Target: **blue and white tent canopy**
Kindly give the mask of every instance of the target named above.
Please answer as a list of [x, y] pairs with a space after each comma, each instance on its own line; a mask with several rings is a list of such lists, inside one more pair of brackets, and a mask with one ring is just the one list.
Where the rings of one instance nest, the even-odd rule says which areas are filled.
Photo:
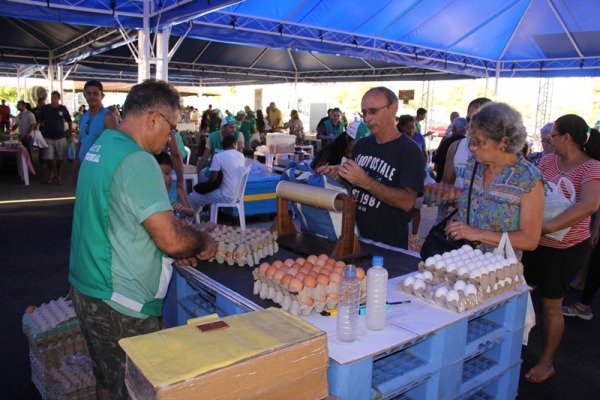
[[147, 25], [152, 32], [171, 28], [171, 45], [175, 46], [179, 38], [185, 38], [171, 57], [169, 75], [199, 79], [226, 79], [252, 83], [259, 81], [291, 81], [429, 79], [446, 79], [457, 76], [484, 77], [529, 77], [600, 76], [600, 31], [597, 17], [600, 13], [600, 0], [309, 0], [160, 0], [1, 0], [0, 8], [0, 64], [47, 64], [50, 59], [66, 65], [81, 64], [76, 70], [95, 69], [123, 75], [135, 74], [136, 64], [124, 42], [137, 40], [135, 31]]

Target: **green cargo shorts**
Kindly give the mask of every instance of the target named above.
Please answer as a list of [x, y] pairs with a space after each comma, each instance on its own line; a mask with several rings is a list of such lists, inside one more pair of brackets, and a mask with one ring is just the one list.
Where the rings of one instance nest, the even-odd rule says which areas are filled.
[[149, 317], [145, 319], [140, 319], [127, 316], [116, 311], [103, 301], [85, 295], [72, 287], [70, 293], [80, 326], [88, 348], [93, 365], [93, 370], [97, 386], [109, 391], [112, 399], [128, 399], [125, 383], [125, 354], [118, 344], [120, 339], [158, 331], [159, 327], [159, 321], [157, 317]]

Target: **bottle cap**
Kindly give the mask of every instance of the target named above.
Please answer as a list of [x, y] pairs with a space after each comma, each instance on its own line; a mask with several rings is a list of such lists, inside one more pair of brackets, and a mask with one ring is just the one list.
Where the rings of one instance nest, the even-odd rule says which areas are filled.
[[350, 264], [349, 263], [346, 267], [344, 274], [346, 276], [355, 276], [356, 274], [356, 268], [354, 265]]
[[373, 266], [378, 266], [376, 265], [383, 266], [383, 257], [381, 256], [373, 256], [372, 263]]

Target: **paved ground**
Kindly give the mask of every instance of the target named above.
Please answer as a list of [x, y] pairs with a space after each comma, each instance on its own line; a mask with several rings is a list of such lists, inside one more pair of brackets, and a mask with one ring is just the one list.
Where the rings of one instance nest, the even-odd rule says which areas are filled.
[[[40, 399], [39, 395], [31, 382], [27, 341], [21, 330], [21, 318], [27, 305], [38, 305], [65, 295], [68, 290], [67, 276], [73, 200], [64, 198], [73, 197], [73, 189], [68, 185], [45, 185], [46, 172], [37, 162], [38, 177], [32, 177], [30, 186], [26, 187], [19, 182], [14, 166], [5, 162], [0, 172], [0, 263], [1, 267], [0, 292], [0, 309], [4, 319], [0, 333], [0, 386], [3, 390], [2, 399]], [[542, 385], [535, 385], [520, 379], [518, 399], [528, 400], [547, 399], [600, 399], [600, 318], [596, 317], [591, 322], [575, 318], [567, 318], [564, 338], [555, 363], [557, 375]], [[529, 345], [522, 348], [522, 374], [534, 364], [541, 351], [540, 321], [538, 316], [538, 324], [531, 333]], [[420, 236], [425, 236], [435, 217], [435, 208], [424, 208]], [[600, 296], [596, 296], [593, 306], [594, 314], [600, 316]], [[567, 302], [571, 302], [579, 296], [575, 293], [568, 293]], [[269, 224], [263, 220], [250, 220], [248, 224]], [[23, 202], [5, 204], [7, 200], [27, 200]], [[31, 200], [55, 198], [47, 201]]]

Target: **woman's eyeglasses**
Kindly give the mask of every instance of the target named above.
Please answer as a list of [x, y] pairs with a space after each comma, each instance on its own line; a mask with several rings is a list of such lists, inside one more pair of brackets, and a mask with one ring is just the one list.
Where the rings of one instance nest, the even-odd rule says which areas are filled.
[[468, 136], [467, 141], [468, 139], [468, 144], [469, 146], [478, 147], [483, 147], [486, 145], [487, 141], [488, 140], [482, 140], [478, 138], [475, 136]]

